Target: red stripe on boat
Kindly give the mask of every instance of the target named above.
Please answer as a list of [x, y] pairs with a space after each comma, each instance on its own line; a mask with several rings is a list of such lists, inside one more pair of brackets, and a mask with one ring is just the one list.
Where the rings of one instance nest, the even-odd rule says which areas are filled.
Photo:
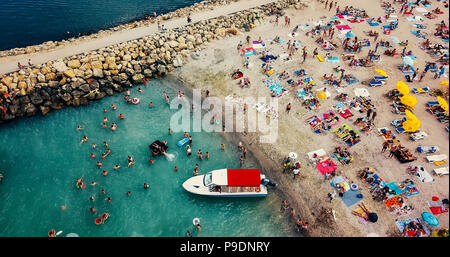
[[227, 176], [228, 186], [260, 186], [261, 182], [260, 171], [257, 169], [227, 169]]

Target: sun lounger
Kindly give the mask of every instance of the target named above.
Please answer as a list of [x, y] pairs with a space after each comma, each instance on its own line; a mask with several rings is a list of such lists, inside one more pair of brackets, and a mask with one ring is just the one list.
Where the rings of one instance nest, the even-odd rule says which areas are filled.
[[415, 141], [423, 139], [428, 136], [425, 132], [418, 132], [416, 133], [415, 133], [410, 136], [411, 140], [414, 140]]
[[439, 148], [435, 146], [420, 146], [416, 148], [419, 153], [434, 153], [440, 150], [439, 149]]
[[428, 87], [424, 87], [426, 88], [413, 88], [413, 92], [417, 94], [422, 93], [426, 93], [430, 91], [430, 88]]
[[447, 159], [447, 155], [443, 154], [439, 155], [426, 156], [427, 161], [430, 162], [436, 162], [443, 161]]
[[435, 174], [440, 176], [445, 175], [449, 175], [449, 167], [442, 167], [444, 168], [440, 168], [434, 169], [434, 172]]
[[419, 176], [420, 181], [426, 183], [433, 182], [434, 180], [434, 179], [423, 166], [417, 166], [418, 169], [417, 174], [418, 178]]
[[374, 76], [373, 80], [378, 81], [383, 81], [389, 78], [387, 77], [389, 76]]
[[406, 132], [406, 131], [403, 127], [399, 127], [397, 128], [396, 129], [397, 133], [401, 134]]
[[383, 85], [383, 82], [381, 81], [375, 80], [371, 80], [373, 81], [370, 81], [369, 85], [373, 87], [379, 86]]
[[428, 101], [427, 104], [428, 108], [429, 107], [439, 106], [439, 102], [437, 101]]

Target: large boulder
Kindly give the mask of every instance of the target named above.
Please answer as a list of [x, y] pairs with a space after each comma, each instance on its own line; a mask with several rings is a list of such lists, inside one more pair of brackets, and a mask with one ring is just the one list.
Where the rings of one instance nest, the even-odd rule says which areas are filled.
[[80, 61], [76, 59], [68, 61], [67, 66], [73, 69], [79, 68], [81, 65]]
[[73, 69], [67, 69], [64, 73], [65, 76], [70, 78], [74, 78], [75, 77], [75, 73]]
[[94, 67], [92, 75], [95, 77], [102, 78], [103, 78], [104, 74], [103, 75], [103, 70], [101, 69], [95, 69]]
[[145, 78], [144, 75], [140, 74], [136, 74], [132, 76], [132, 79], [133, 83], [138, 84], [143, 83]]
[[63, 72], [67, 70], [68, 68], [64, 62], [61, 61], [57, 62], [56, 62], [51, 65], [59, 72]]

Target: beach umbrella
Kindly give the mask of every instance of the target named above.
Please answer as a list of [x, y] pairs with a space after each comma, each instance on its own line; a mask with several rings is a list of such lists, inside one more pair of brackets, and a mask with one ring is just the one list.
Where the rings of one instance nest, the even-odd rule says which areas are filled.
[[388, 77], [387, 73], [383, 70], [379, 69], [376, 69], [375, 72], [379, 74], [381, 76], [383, 76]]
[[407, 56], [406, 55], [403, 59], [404, 63], [407, 65], [413, 66], [414, 65], [414, 61], [411, 57]]
[[402, 126], [405, 130], [407, 132], [415, 132], [419, 129], [421, 124], [420, 120], [416, 119], [410, 119], [404, 122], [403, 122]]
[[405, 110], [405, 113], [407, 117], [411, 120], [414, 120], [418, 118], [410, 111], [409, 110]]
[[408, 95], [410, 92], [410, 90], [407, 84], [402, 81], [398, 81], [396, 87], [399, 92], [403, 95]]
[[448, 87], [449, 87], [449, 81], [448, 80], [446, 81], [442, 81], [438, 84]]
[[290, 159], [295, 160], [297, 158], [297, 154], [295, 152], [291, 152], [290, 154], [289, 152], [289, 157]]
[[448, 103], [442, 98], [439, 96], [437, 96], [437, 100], [441, 108], [444, 109], [448, 114], [449, 108]]
[[320, 91], [317, 93], [317, 97], [322, 100], [326, 99], [327, 97], [325, 92], [324, 91]]
[[405, 95], [401, 97], [400, 98], [401, 103], [412, 108], [413, 110], [416, 104], [417, 104], [417, 100], [414, 96], [410, 95]]

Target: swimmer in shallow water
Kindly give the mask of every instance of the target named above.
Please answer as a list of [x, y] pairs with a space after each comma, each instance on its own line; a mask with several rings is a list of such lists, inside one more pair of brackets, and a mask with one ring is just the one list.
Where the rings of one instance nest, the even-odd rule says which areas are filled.
[[146, 183], [144, 183], [144, 189], [148, 189], [149, 187], [150, 186]]
[[79, 125], [77, 126], [77, 130], [83, 130], [85, 128], [83, 126]]
[[190, 146], [188, 144], [187, 147], [187, 154], [189, 157], [192, 153], [192, 150]]
[[90, 158], [95, 158], [95, 156], [92, 152], [90, 155]]
[[108, 123], [108, 120], [105, 116], [103, 122], [106, 123]]
[[174, 172], [178, 171], [178, 167], [176, 165], [174, 168]]
[[117, 108], [115, 104], [111, 104], [111, 109], [116, 110]]
[[108, 174], [109, 173], [105, 170], [102, 171], [102, 176], [107, 176]]
[[87, 136], [83, 136], [83, 137], [81, 141], [83, 143], [87, 142], [88, 141], [88, 137]]
[[127, 196], [131, 196], [131, 191], [128, 191], [127, 194]]
[[138, 88], [138, 92], [141, 93], [143, 92], [141, 88]]
[[117, 164], [114, 166], [114, 170], [118, 170], [120, 167], [121, 166]]
[[120, 119], [124, 119], [125, 117], [125, 115], [121, 113], [118, 117]]
[[148, 162], [151, 164], [154, 164], [154, 160], [150, 159], [149, 160]]
[[135, 162], [134, 161], [133, 157], [129, 156], [128, 157], [128, 167], [132, 166], [132, 164], [133, 166]]
[[111, 130], [114, 131], [117, 129], [117, 126], [114, 122], [111, 126]]

